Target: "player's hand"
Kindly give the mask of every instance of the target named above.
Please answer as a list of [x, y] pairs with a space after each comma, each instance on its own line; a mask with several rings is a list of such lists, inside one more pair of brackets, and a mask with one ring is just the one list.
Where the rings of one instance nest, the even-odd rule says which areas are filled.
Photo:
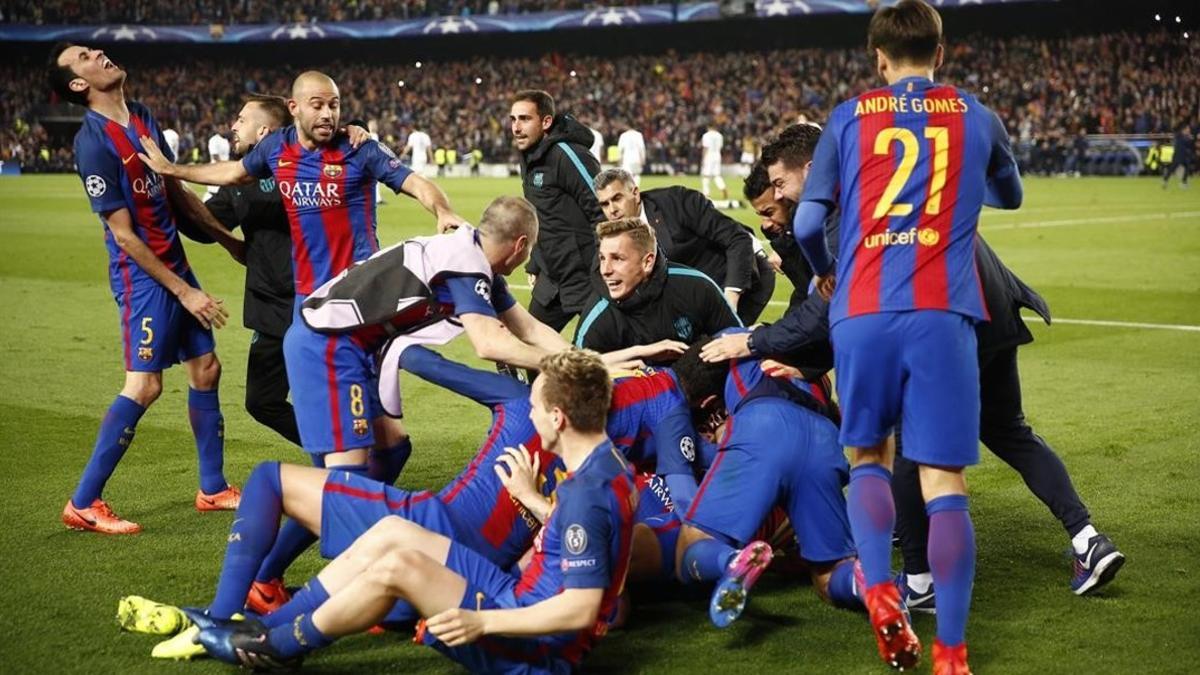
[[792, 378], [804, 380], [804, 375], [800, 370], [794, 367], [772, 359], [766, 359], [761, 362], [760, 368], [768, 377], [785, 379]]
[[636, 371], [646, 368], [645, 362], [641, 359], [630, 359], [606, 365], [611, 378], [622, 377], [630, 375], [630, 371]]
[[835, 275], [831, 272], [823, 276], [818, 276], [814, 278], [815, 288], [824, 300], [829, 301], [833, 295], [836, 285]]
[[655, 361], [675, 360], [687, 350], [689, 346], [685, 343], [676, 340], [664, 339], [650, 344], [641, 346], [639, 353], [640, 358]]
[[452, 211], [444, 211], [438, 215], [437, 222], [437, 230], [438, 234], [444, 234], [454, 230], [463, 225], [468, 225], [467, 221], [457, 214]]
[[783, 274], [784, 272], [782, 266], [782, 258], [777, 252], [772, 251], [768, 256], [767, 260], [777, 274]]
[[469, 644], [477, 640], [485, 634], [484, 616], [481, 612], [468, 610], [460, 608], [452, 608], [427, 619], [425, 623], [426, 629], [446, 645], [452, 647]]
[[729, 289], [724, 289], [724, 295], [731, 308], [736, 312], [740, 298], [742, 293], [740, 291], [736, 291]]
[[138, 154], [140, 160], [155, 172], [163, 176], [174, 176], [175, 165], [167, 159], [155, 141], [148, 136], [141, 136], [139, 140], [145, 152]]
[[531, 460], [530, 454], [523, 444], [517, 448], [507, 447], [497, 460], [493, 469], [503, 485], [513, 497], [522, 502], [537, 492], [536, 480], [540, 469], [540, 454], [534, 453]]
[[372, 140], [370, 132], [366, 129], [360, 126], [354, 125], [349, 125], [342, 130], [348, 134], [350, 144], [352, 148], [357, 148], [368, 140]]
[[749, 331], [724, 335], [714, 339], [703, 347], [700, 353], [701, 359], [710, 363], [721, 362], [736, 358], [743, 358], [751, 355], [748, 345], [750, 335]]
[[189, 286], [178, 298], [181, 303], [201, 324], [206, 329], [223, 327], [229, 315], [221, 300], [214, 298], [202, 290]]

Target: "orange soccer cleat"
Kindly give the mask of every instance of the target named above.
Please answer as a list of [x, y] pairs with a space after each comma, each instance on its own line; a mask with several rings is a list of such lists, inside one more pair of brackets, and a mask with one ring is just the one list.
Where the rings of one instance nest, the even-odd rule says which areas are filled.
[[276, 578], [269, 581], [254, 581], [251, 587], [246, 600], [246, 608], [259, 615], [264, 616], [279, 609], [290, 600], [290, 594], [284, 585], [281, 579]]
[[971, 675], [971, 671], [967, 662], [967, 648], [965, 642], [953, 647], [948, 647], [939, 640], [935, 640], [933, 648], [933, 675]]
[[870, 587], [866, 590], [866, 603], [871, 624], [876, 636], [879, 653], [884, 662], [897, 670], [905, 670], [914, 667], [919, 660], [921, 653], [921, 644], [911, 628], [907, 614], [903, 610], [897, 586], [889, 580]]
[[134, 534], [140, 532], [142, 528], [139, 524], [119, 518], [102, 499], [96, 498], [89, 507], [81, 509], [74, 506], [70, 498], [64, 507], [61, 518], [64, 524], [71, 529], [93, 531], [105, 534]]
[[236, 486], [230, 485], [225, 489], [213, 494], [207, 494], [202, 491], [198, 491], [195, 500], [195, 509], [200, 512], [236, 510], [240, 503], [241, 491]]

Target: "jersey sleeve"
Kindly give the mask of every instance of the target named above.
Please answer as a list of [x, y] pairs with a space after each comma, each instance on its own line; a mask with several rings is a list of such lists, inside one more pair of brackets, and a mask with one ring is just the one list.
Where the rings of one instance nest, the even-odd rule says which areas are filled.
[[106, 147], [92, 138], [81, 135], [75, 144], [75, 152], [77, 168], [94, 213], [108, 213], [127, 206], [122, 187], [122, 166], [119, 158]]
[[512, 295], [508, 287], [506, 278], [498, 275], [493, 278], [491, 293], [491, 305], [498, 314], [501, 314], [512, 308], [516, 303], [515, 299]]
[[666, 414], [654, 429], [654, 438], [656, 458], [656, 474], [664, 476], [674, 474], [682, 474], [693, 475], [692, 465], [696, 457], [697, 439], [691, 420], [690, 412], [684, 405], [680, 405]]
[[400, 355], [400, 368], [488, 407], [498, 405], [508, 400], [528, 398], [530, 387], [512, 378], [495, 372], [483, 371], [452, 361], [421, 345], [413, 345], [405, 349]]
[[470, 313], [480, 314], [491, 317], [496, 318], [497, 312], [492, 303], [492, 294], [494, 290], [494, 285], [484, 278], [475, 276], [457, 276], [448, 278], [444, 282], [445, 286], [449, 292], [454, 308], [454, 316], [459, 316]]
[[606, 588], [610, 583], [610, 558], [611, 542], [615, 534], [606, 495], [600, 489], [582, 487], [576, 484], [565, 496], [561, 487], [559, 491], [558, 513], [555, 519], [560, 530], [563, 588]]
[[358, 154], [362, 157], [364, 172], [398, 193], [404, 182], [412, 172], [410, 168], [402, 163], [396, 156], [391, 149], [377, 141], [372, 140], [365, 143], [359, 148]]
[[268, 178], [273, 176], [271, 164], [271, 158], [281, 141], [283, 132], [279, 130], [268, 135], [246, 154], [241, 161], [247, 173], [258, 178]]
[[822, 202], [830, 206], [836, 204], [839, 182], [839, 159], [838, 136], [840, 132], [840, 126], [831, 121], [819, 138], [813, 157], [810, 171], [806, 179], [801, 201], [811, 201]]

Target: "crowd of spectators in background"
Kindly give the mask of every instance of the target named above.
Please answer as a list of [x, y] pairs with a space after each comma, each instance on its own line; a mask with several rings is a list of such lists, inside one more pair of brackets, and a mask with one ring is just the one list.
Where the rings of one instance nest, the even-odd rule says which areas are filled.
[[421, 17], [453, 15], [506, 15], [612, 6], [659, 4], [670, 0], [303, 0], [285, 3], [267, 0], [108, 0], [101, 2], [87, 2], [83, 0], [57, 0], [34, 2], [26, 0], [0, 0], [0, 22], [40, 25], [69, 24], [106, 24], [125, 23], [163, 25], [239, 24], [398, 20]]
[[[487, 163], [515, 160], [508, 128], [509, 97], [517, 88], [542, 87], [556, 96], [560, 108], [600, 131], [611, 146], [622, 130], [633, 126], [644, 133], [651, 169], [692, 174], [699, 159], [698, 140], [711, 120], [724, 135], [726, 162], [737, 161], [745, 143], [757, 145], [774, 130], [800, 119], [822, 122], [836, 102], [879, 85], [873, 63], [863, 49], [809, 50], [764, 52], [698, 53], [608, 57], [550, 55], [537, 59], [513, 58], [414, 63], [332, 63], [323, 67], [341, 86], [344, 119], [376, 119], [381, 137], [398, 151], [415, 125], [430, 134], [436, 144], [467, 158], [477, 149]], [[1170, 134], [1181, 124], [1195, 125], [1200, 94], [1200, 43], [1165, 32], [1121, 33], [1050, 40], [974, 37], [951, 43], [939, 79], [971, 90], [1003, 120], [1020, 152], [1024, 170], [1045, 173], [1072, 171], [1086, 145], [1083, 134]], [[182, 160], [206, 161], [206, 140], [217, 123], [231, 120], [246, 93], [286, 93], [298, 67], [191, 61], [132, 68], [127, 95], [148, 105], [164, 127], [176, 128], [181, 137]], [[0, 64], [0, 119], [7, 121], [0, 135], [0, 158], [21, 160], [32, 170], [70, 170], [70, 147], [55, 146], [34, 119], [38, 106], [51, 100], [39, 64]]]

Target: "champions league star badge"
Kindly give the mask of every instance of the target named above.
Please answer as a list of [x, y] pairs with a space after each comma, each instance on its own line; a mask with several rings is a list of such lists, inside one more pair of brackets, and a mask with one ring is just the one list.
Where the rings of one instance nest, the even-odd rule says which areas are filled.
[[586, 549], [587, 543], [587, 536], [586, 532], [582, 526], [578, 524], [572, 524], [566, 530], [564, 538], [567, 552], [573, 555], [579, 555]]

